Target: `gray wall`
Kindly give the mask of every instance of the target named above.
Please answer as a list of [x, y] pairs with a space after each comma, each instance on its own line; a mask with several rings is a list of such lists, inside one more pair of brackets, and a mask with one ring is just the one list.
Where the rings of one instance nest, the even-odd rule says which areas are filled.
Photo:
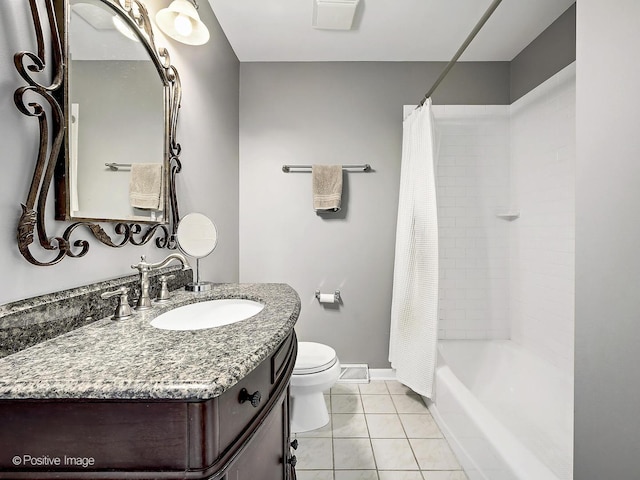
[[575, 61], [576, 55], [576, 4], [570, 7], [544, 31], [517, 55], [510, 63], [510, 103], [514, 102], [568, 65]]
[[640, 2], [633, 0], [606, 2], [598, 0], [580, 0], [577, 16], [577, 171], [576, 196], [576, 324], [575, 387], [575, 480], [637, 479], [640, 471], [639, 454], [640, 417], [637, 412], [640, 395], [640, 372], [638, 368], [640, 329], [640, 228], [637, 223], [640, 216], [640, 137], [637, 130], [640, 118], [636, 99], [640, 82], [640, 63], [628, 60], [637, 58], [640, 41]]
[[[201, 211], [217, 221], [220, 232], [220, 241], [217, 249], [210, 258], [203, 261], [203, 276], [215, 281], [238, 281], [238, 109], [239, 63], [207, 2], [200, 2], [200, 14], [212, 33], [212, 39], [205, 47], [186, 46], [165, 38], [158, 33], [157, 42], [168, 47], [172, 55], [172, 63], [180, 70], [184, 91], [177, 136], [183, 148], [182, 159], [184, 169], [177, 184], [182, 216], [191, 211]], [[13, 103], [13, 91], [25, 84], [13, 66], [13, 53], [23, 50], [36, 50], [28, 3], [15, 1], [1, 1], [0, 6], [0, 76], [0, 128], [3, 150], [3, 172], [0, 182], [0, 271], [7, 273], [0, 288], [0, 303], [80, 285], [131, 273], [129, 266], [146, 252], [150, 260], [158, 260], [168, 253], [150, 246], [115, 249], [104, 247], [94, 240], [86, 258], [68, 259], [53, 267], [35, 267], [24, 260], [17, 248], [15, 239], [17, 222], [21, 212], [20, 203], [25, 201], [32, 175], [37, 151], [37, 121], [21, 114]], [[53, 221], [53, 212], [49, 212], [49, 235], [61, 233], [66, 223]], [[154, 0], [146, 3], [152, 13], [166, 5], [164, 1]]]
[[[347, 63], [243, 63], [241, 67], [240, 138], [240, 280], [244, 282], [282, 281], [294, 286], [302, 300], [302, 313], [296, 329], [301, 340], [324, 342], [333, 346], [344, 363], [365, 362], [376, 368], [388, 368], [388, 337], [400, 165], [403, 105], [418, 103], [444, 64], [351, 62]], [[440, 103], [508, 104], [508, 63], [485, 64], [459, 64], [437, 92]], [[310, 164], [314, 163], [370, 163], [375, 171], [368, 173], [346, 172], [343, 210], [338, 214], [318, 216], [311, 207], [311, 173], [282, 173], [282, 164]], [[325, 293], [340, 289], [344, 303], [338, 308], [321, 307], [314, 298], [316, 288]]]

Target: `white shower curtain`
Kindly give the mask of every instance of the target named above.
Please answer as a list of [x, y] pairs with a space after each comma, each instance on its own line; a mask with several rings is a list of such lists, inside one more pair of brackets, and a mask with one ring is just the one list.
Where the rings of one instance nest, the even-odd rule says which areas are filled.
[[431, 99], [427, 99], [423, 106], [413, 111], [403, 122], [402, 158], [395, 255], [391, 318], [389, 359], [399, 381], [421, 395], [432, 397], [437, 354], [438, 280], [438, 231], [434, 165], [435, 153], [435, 140], [433, 116], [431, 109]]

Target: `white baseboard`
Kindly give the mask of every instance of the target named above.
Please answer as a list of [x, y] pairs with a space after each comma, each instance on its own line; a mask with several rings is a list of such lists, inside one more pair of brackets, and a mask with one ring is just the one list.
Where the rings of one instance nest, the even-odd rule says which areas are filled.
[[394, 369], [369, 369], [370, 380], [396, 380], [396, 375]]

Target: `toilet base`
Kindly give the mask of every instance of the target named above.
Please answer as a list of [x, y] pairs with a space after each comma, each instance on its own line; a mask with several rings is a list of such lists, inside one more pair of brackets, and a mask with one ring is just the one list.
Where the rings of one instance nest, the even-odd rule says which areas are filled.
[[300, 433], [321, 428], [329, 423], [329, 416], [324, 397], [323, 392], [316, 392], [309, 394], [297, 394], [291, 396], [291, 433]]

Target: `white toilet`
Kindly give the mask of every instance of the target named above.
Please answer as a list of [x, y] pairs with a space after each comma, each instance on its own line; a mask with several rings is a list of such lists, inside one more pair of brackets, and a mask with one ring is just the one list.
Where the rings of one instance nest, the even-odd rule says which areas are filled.
[[309, 342], [298, 342], [298, 352], [290, 384], [291, 406], [291, 433], [300, 433], [319, 428], [329, 423], [329, 417], [323, 394], [323, 392], [328, 391], [338, 380], [340, 372], [340, 363], [333, 348], [319, 343]]

